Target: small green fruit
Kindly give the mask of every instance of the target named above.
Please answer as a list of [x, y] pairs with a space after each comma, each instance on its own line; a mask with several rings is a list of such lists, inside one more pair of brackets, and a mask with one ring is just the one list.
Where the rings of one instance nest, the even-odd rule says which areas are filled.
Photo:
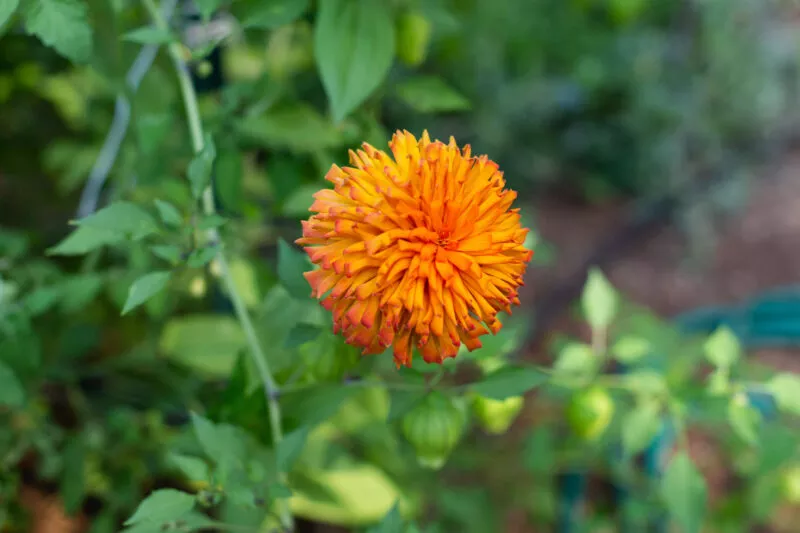
[[402, 424], [403, 434], [416, 451], [419, 464], [425, 468], [438, 469], [442, 467], [450, 454], [462, 436], [466, 425], [467, 417], [465, 411], [456, 400], [437, 391], [429, 392], [403, 419]]
[[604, 388], [596, 386], [574, 394], [567, 408], [567, 420], [575, 434], [586, 440], [596, 440], [601, 436], [609, 424], [614, 414], [614, 401]]
[[524, 398], [521, 396], [515, 396], [509, 397], [503, 400], [497, 400], [481, 396], [477, 396], [473, 398], [472, 409], [480, 427], [489, 434], [498, 435], [505, 433], [519, 414], [524, 404]]
[[397, 20], [397, 55], [401, 62], [410, 67], [414, 67], [423, 63], [427, 55], [432, 29], [431, 23], [420, 14], [412, 11], [406, 11]]

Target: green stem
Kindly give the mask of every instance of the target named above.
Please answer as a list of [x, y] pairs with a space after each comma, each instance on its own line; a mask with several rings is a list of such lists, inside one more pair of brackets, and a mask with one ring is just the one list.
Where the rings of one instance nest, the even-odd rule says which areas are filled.
[[[227, 289], [237, 317], [245, 334], [251, 356], [261, 380], [268, 408], [273, 444], [277, 448], [283, 436], [280, 407], [278, 400], [279, 390], [270, 370], [268, 362], [256, 333], [249, 313], [231, 275], [229, 264], [220, 246], [215, 259], [219, 264], [221, 277]], [[174, 63], [183, 99], [194, 152], [199, 153], [203, 150], [205, 141], [196, 92], [186, 64], [182, 56], [182, 49], [179, 43], [173, 42], [168, 45], [168, 51]], [[281, 526], [290, 532], [294, 529], [293, 519], [287, 500], [278, 500]], [[154, 4], [153, 0], [142, 0], [156, 26], [163, 30], [168, 30], [168, 24]], [[217, 214], [212, 189], [210, 185], [204, 191], [202, 197], [203, 212], [207, 215]], [[221, 243], [220, 236], [215, 227], [207, 231], [208, 241]], [[285, 482], [285, 475], [281, 474], [281, 481]]]

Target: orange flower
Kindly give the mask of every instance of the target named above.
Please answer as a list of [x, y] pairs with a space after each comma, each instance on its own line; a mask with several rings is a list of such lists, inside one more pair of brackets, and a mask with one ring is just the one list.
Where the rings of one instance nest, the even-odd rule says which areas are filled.
[[449, 144], [430, 140], [426, 130], [419, 141], [407, 131], [396, 133], [389, 144], [393, 157], [365, 143], [362, 150], [350, 153], [351, 167], [332, 166], [326, 177], [335, 187], [317, 192], [310, 210], [316, 213], [303, 223], [303, 237], [297, 241], [320, 268], [304, 274], [312, 288], [312, 297], [323, 298], [321, 304], [333, 313], [334, 332], [341, 332], [350, 344], [363, 348], [363, 355], [380, 353], [392, 345], [396, 364], [410, 366], [414, 346], [427, 362], [441, 363], [445, 358], [455, 357], [462, 342], [470, 351], [481, 346], [479, 336], [500, 331], [499, 310], [511, 314], [510, 304], [519, 305], [518, 290], [533, 252], [523, 246], [528, 230], [521, 227], [518, 209], [510, 209], [517, 193], [504, 189], [505, 182], [497, 164], [484, 156], [472, 157], [469, 145], [460, 150], [452, 137]]

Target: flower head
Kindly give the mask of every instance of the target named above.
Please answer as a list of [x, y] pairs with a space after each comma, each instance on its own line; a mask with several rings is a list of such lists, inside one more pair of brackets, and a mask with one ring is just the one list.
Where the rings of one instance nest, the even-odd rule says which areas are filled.
[[533, 252], [523, 246], [528, 230], [521, 227], [518, 209], [510, 209], [517, 193], [504, 189], [505, 182], [497, 164], [484, 156], [472, 157], [469, 145], [460, 150], [452, 137], [449, 144], [430, 140], [426, 130], [418, 141], [411, 133], [397, 131], [389, 144], [392, 156], [365, 143], [360, 151], [350, 151], [351, 168], [333, 165], [326, 177], [335, 187], [317, 192], [310, 210], [316, 213], [303, 223], [303, 237], [297, 241], [319, 268], [305, 274], [313, 293], [333, 315], [334, 331], [342, 333], [350, 344], [363, 348], [364, 355], [380, 353], [392, 345], [396, 365], [410, 365], [414, 346], [427, 362], [439, 362], [456, 355], [462, 342], [470, 351], [481, 346], [480, 335], [501, 330], [498, 311], [511, 312], [510, 305], [519, 305], [518, 290]]

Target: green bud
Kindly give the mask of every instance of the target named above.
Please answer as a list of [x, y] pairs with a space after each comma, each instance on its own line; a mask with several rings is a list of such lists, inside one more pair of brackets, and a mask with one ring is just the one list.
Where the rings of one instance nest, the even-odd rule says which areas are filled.
[[519, 414], [524, 404], [524, 398], [521, 396], [515, 396], [509, 397], [503, 400], [497, 400], [480, 396], [474, 396], [472, 404], [472, 410], [477, 420], [480, 427], [489, 434], [498, 435], [505, 433]]
[[403, 418], [402, 425], [403, 434], [416, 451], [419, 464], [425, 468], [438, 469], [442, 467], [450, 454], [462, 436], [466, 427], [467, 415], [464, 405], [456, 400], [437, 391], [431, 391]]

